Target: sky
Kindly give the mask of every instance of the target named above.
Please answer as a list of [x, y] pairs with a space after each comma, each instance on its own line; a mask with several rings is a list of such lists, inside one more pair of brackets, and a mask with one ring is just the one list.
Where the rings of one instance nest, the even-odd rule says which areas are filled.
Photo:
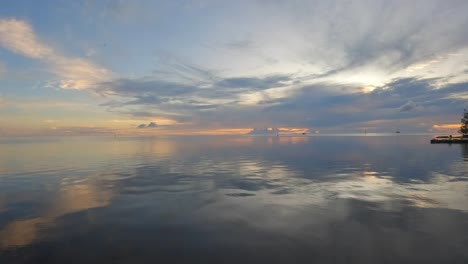
[[34, 1], [10, 1], [0, 7], [0, 136], [69, 135], [147, 135], [244, 134], [255, 128], [274, 127], [285, 133], [315, 133], [410, 132], [456, 133], [464, 109], [468, 107], [468, 0], [419, 1], [375, 0], [370, 1], [326, 0], [242, 0], [236, 1], [194, 0], [148, 1], [98, 0], [76, 1], [54, 0]]

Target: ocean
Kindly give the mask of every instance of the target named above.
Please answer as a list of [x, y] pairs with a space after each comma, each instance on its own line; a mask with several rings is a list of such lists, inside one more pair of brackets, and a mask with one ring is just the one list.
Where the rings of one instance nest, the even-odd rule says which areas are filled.
[[68, 137], [0, 138], [0, 263], [319, 263], [468, 263], [468, 145], [429, 144], [430, 135], [369, 135], [257, 136], [115, 137]]

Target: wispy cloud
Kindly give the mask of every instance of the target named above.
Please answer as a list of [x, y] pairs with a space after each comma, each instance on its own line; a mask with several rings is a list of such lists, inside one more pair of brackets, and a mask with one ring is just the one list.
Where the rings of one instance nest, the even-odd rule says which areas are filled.
[[244, 38], [246, 39], [238, 40], [231, 41], [227, 43], [226, 42], [226, 47], [231, 49], [235, 49], [235, 50], [252, 48], [254, 45], [253, 41], [249, 38]]
[[[189, 85], [181, 82], [156, 80], [150, 78], [134, 79], [121, 79], [99, 84], [95, 90], [114, 99], [103, 105], [135, 117], [166, 117], [181, 123], [194, 125], [199, 127], [224, 126], [244, 127], [273, 126], [307, 127], [323, 129], [329, 127], [362, 123], [377, 120], [398, 120], [430, 115], [438, 116], [454, 112], [463, 100], [455, 95], [466, 91], [466, 83], [450, 84], [440, 87], [438, 79], [398, 78], [369, 92], [363, 92], [359, 84], [341, 84], [325, 82], [308, 85], [302, 83], [301, 79], [287, 75], [274, 75], [254, 77], [239, 77], [223, 78], [212, 73], [209, 81], [205, 80], [201, 86]], [[242, 99], [260, 91], [265, 93], [253, 104], [241, 104]], [[285, 88], [288, 92], [278, 95], [273, 91]], [[418, 108], [424, 108], [426, 111], [413, 111]], [[429, 129], [431, 124], [426, 124]]]
[[[332, 2], [324, 0], [300, 0], [286, 3], [279, 1], [253, 1], [249, 6], [249, 12], [242, 13], [242, 19], [236, 20], [236, 25], [229, 24], [219, 33], [229, 40], [216, 47], [230, 47], [212, 53], [222, 59], [218, 65], [223, 65], [224, 61], [229, 61], [229, 67], [238, 71], [259, 73], [272, 72], [279, 69], [283, 72], [307, 72], [311, 78], [323, 81], [331, 81], [338, 79], [342, 82], [348, 82], [358, 75], [360, 83], [381, 85], [396, 77], [414, 77], [424, 75], [425, 78], [445, 76], [446, 72], [438, 71], [430, 72], [433, 67], [438, 67], [445, 61], [454, 61], [445, 54], [458, 53], [466, 59], [460, 50], [466, 48], [468, 41], [467, 27], [468, 19], [464, 14], [468, 8], [468, 3], [463, 1], [445, 2], [436, 0], [403, 2], [379, 0], [373, 1]], [[264, 60], [265, 56], [279, 62], [274, 64]], [[253, 42], [255, 47], [253, 53], [251, 47]]]
[[53, 50], [49, 47], [38, 40], [32, 28], [29, 24], [24, 21], [15, 19], [1, 19], [0, 22], [0, 43], [3, 47], [21, 55], [32, 58], [39, 59], [48, 59], [46, 58], [54, 55]]
[[417, 108], [417, 104], [414, 102], [410, 100], [411, 101], [409, 101], [400, 107], [399, 110], [401, 112], [408, 112], [413, 110]]
[[[48, 83], [64, 89], [82, 89], [101, 96], [85, 103], [97, 104], [113, 118], [135, 120], [126, 125], [144, 134], [154, 131], [135, 129], [139, 123], [146, 127], [154, 120], [162, 130], [168, 124], [189, 129], [264, 127], [306, 127], [324, 131], [328, 128], [337, 130], [363, 126], [386, 129], [398, 122], [430, 130], [434, 123], [442, 123], [447, 116], [457, 115], [468, 99], [467, 87], [468, 31], [468, 1], [388, 1], [384, 0], [364, 1], [297, 0], [288, 2], [276, 1], [208, 1], [201, 7], [185, 8], [186, 2], [170, 2], [86, 1], [82, 13], [74, 14], [67, 3], [61, 3], [62, 11], [74, 18], [69, 20], [69, 36], [62, 37], [62, 26], [41, 24], [37, 17], [0, 19], [0, 47], [38, 63], [20, 65], [15, 63], [18, 56], [6, 56], [0, 64], [0, 76], [5, 82], [18, 81], [14, 71], [24, 71], [29, 79], [22, 79], [26, 84], [44, 76], [44, 69], [56, 76]], [[90, 32], [73, 21], [84, 21], [85, 26], [96, 26]], [[61, 91], [53, 95], [61, 98], [74, 93]], [[35, 23], [47, 39], [35, 32]], [[53, 18], [63, 22], [63, 12]], [[87, 96], [85, 92], [78, 92], [79, 96]], [[26, 96], [15, 91], [17, 97]], [[8, 74], [2, 74], [8, 66]]]
[[174, 78], [173, 74], [165, 81], [166, 75], [159, 75], [159, 79], [147, 77], [130, 79], [126, 78], [117, 79], [97, 84], [93, 90], [101, 95], [114, 98], [103, 105], [108, 107], [114, 111], [120, 109], [125, 112], [131, 109], [130, 114], [136, 117], [149, 116], [159, 116], [171, 118], [184, 123], [190, 115], [192, 120], [200, 120], [201, 116], [209, 115], [209, 112], [223, 112], [225, 108], [237, 109], [240, 102], [249, 98], [250, 94], [290, 85], [293, 81], [292, 77], [283, 74], [252, 77], [236, 77], [224, 78], [211, 71], [188, 65], [177, 64], [181, 70], [180, 75], [185, 76], [186, 74], [195, 75], [199, 81], [189, 85], [184, 78]]
[[[321, 128], [343, 126], [376, 120], [386, 120], [398, 122], [403, 119], [431, 117], [434, 122], [440, 122], [441, 117], [446, 118], [446, 114], [456, 114], [466, 101], [462, 98], [450, 96], [468, 88], [468, 83], [450, 84], [437, 89], [437, 79], [426, 79], [406, 78], [404, 79], [397, 79], [368, 93], [361, 92], [341, 94], [334, 94], [327, 91], [338, 89], [334, 88], [325, 88], [326, 84], [315, 86], [306, 86], [299, 90], [293, 95], [274, 105], [265, 107], [264, 111], [269, 112], [263, 116], [274, 116], [276, 122], [290, 126], [297, 125], [308, 127], [317, 127]], [[422, 107], [426, 111], [411, 111], [417, 107]], [[426, 129], [431, 128], [426, 123]]]
[[57, 52], [50, 46], [41, 41], [36, 35], [31, 26], [26, 21], [15, 19], [0, 19], [0, 45], [4, 48], [23, 56], [41, 61], [48, 65], [53, 73], [59, 76], [60, 80], [57, 85], [64, 89], [84, 89], [92, 87], [96, 83], [110, 79], [112, 75], [111, 71], [99, 66], [88, 60], [80, 58], [67, 57]]
[[291, 80], [289, 76], [285, 75], [274, 75], [268, 76], [262, 78], [256, 77], [247, 77], [227, 78], [220, 81], [215, 84], [215, 86], [229, 88], [247, 88], [264, 89], [268, 89], [278, 87], [282, 87], [287, 85], [287, 82]]

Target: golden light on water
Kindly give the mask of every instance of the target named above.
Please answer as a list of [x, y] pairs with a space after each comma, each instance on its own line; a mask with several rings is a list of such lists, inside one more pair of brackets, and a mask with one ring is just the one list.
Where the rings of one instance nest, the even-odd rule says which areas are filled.
[[78, 212], [94, 208], [103, 207], [108, 205], [112, 196], [111, 192], [99, 188], [92, 184], [79, 184], [77, 185], [70, 185], [64, 186], [55, 199], [55, 202], [50, 205], [50, 207], [41, 212], [42, 216], [33, 218], [16, 220], [9, 223], [0, 230], [0, 249], [15, 247], [26, 246], [34, 242], [42, 229], [55, 225], [57, 219], [64, 215]]

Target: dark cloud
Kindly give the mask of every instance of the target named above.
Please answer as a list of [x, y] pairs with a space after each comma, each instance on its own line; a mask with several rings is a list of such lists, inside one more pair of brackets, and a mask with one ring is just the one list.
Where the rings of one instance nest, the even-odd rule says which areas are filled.
[[245, 49], [252, 48], [253, 44], [254, 44], [252, 40], [252, 39], [248, 38], [250, 39], [246, 39], [234, 41], [228, 42], [226, 45], [227, 48], [234, 49]]
[[411, 111], [415, 109], [416, 109], [417, 105], [417, 104], [410, 100], [411, 101], [409, 101], [400, 107], [399, 110], [401, 112], [406, 112]]
[[280, 131], [276, 128], [254, 128], [247, 134], [252, 135], [277, 135], [279, 132]]
[[202, 67], [188, 63], [182, 60], [173, 54], [163, 53], [158, 56], [159, 64], [153, 72], [154, 76], [159, 80], [170, 80], [177, 83], [182, 81], [197, 85], [200, 85], [212, 82], [219, 79], [217, 71], [213, 70], [206, 69]]
[[264, 77], [243, 77], [220, 79], [218, 77], [216, 81], [210, 82], [204, 82], [201, 86], [192, 85], [188, 85], [181, 82], [172, 82], [145, 78], [137, 79], [118, 79], [113, 81], [100, 83], [93, 89], [98, 93], [105, 96], [117, 96], [130, 99], [132, 100], [120, 101], [113, 100], [101, 105], [106, 106], [145, 105], [157, 105], [168, 101], [175, 98], [189, 104], [188, 100], [193, 100], [193, 98], [202, 98], [206, 100], [213, 99], [219, 99], [234, 98], [239, 95], [248, 92], [286, 86], [285, 82], [291, 81], [291, 77], [284, 75], [271, 75]]
[[[283, 86], [285, 82], [291, 81], [291, 77], [284, 75], [272, 75], [261, 77], [218, 78], [204, 70], [188, 65], [177, 64], [176, 68], [180, 68], [184, 71], [206, 79], [199, 86], [186, 84], [181, 81], [154, 80], [149, 78], [133, 79], [120, 79], [99, 84], [94, 90], [104, 96], [117, 98], [101, 105], [108, 107], [110, 111], [125, 113], [135, 117], [166, 117], [180, 122], [204, 120], [206, 116], [218, 118], [220, 112], [228, 114], [238, 108], [240, 97], [248, 93]], [[221, 99], [224, 103], [213, 103]], [[216, 81], [211, 81], [207, 79], [216, 79]]]
[[136, 127], [142, 129], [147, 128], [156, 128], [157, 126], [158, 125], [154, 122], [150, 122], [149, 124], [141, 124]]
[[[458, 113], [467, 100], [461, 97], [453, 96], [467, 89], [468, 83], [450, 84], [437, 89], [436, 79], [426, 79], [407, 78], [403, 79], [396, 79], [384, 86], [380, 87], [369, 93], [359, 92], [339, 95], [327, 92], [333, 90], [339, 90], [342, 85], [325, 84], [302, 87], [290, 97], [274, 105], [263, 108], [264, 116], [274, 117], [275, 122], [292, 126], [318, 127], [322, 128], [331, 127], [343, 127], [362, 122], [367, 122], [377, 120], [396, 120], [426, 117], [433, 117], [435, 123], [440, 116]], [[415, 100], [418, 102], [417, 107], [423, 107], [425, 111], [410, 111], [416, 108]], [[352, 90], [354, 86], [348, 86], [347, 90]], [[321, 85], [326, 89], [320, 89]]]
[[192, 93], [199, 88], [195, 86], [187, 85], [180, 83], [176, 83], [158, 80], [144, 78], [136, 79], [122, 79], [124, 78], [98, 84], [94, 89], [98, 93], [105, 95], [115, 95], [127, 97], [134, 97], [141, 100], [145, 98], [149, 95], [153, 95], [155, 97], [150, 97], [154, 100], [159, 96], [178, 96]]
[[[395, 79], [369, 93], [362, 92], [361, 87], [356, 85], [325, 82], [301, 86], [303, 79], [296, 78], [291, 75], [273, 75], [258, 77], [219, 78], [213, 73], [189, 65], [185, 66], [181, 64], [177, 67], [200, 77], [199, 85], [189, 85], [181, 81], [154, 80], [149, 78], [133, 79], [120, 79], [100, 84], [95, 90], [105, 96], [116, 98], [102, 105], [135, 117], [165, 117], [182, 123], [189, 122], [200, 127], [221, 126], [240, 127], [277, 126], [308, 127], [323, 129], [333, 127], [351, 127], [360, 123], [382, 120], [394, 121], [421, 117], [449, 115], [456, 113], [465, 101], [459, 95], [467, 92], [467, 83], [439, 85], [444, 80], [433, 78], [403, 78]], [[255, 91], [264, 98], [255, 105], [239, 104], [241, 96]], [[272, 97], [266, 90], [291, 84], [292, 90], [281, 98]], [[418, 108], [426, 111], [413, 111]], [[220, 99], [224, 103], [217, 103]]]
[[162, 118], [166, 118], [178, 121], [183, 123], [185, 122], [189, 122], [193, 119], [192, 115], [177, 114], [169, 113], [158, 113], [142, 111], [135, 110], [137, 111], [128, 110], [124, 110], [126, 111], [119, 111], [119, 113], [125, 115], [137, 118], [137, 119], [146, 118], [152, 118], [157, 117]]
[[[137, 32], [139, 36], [147, 35], [154, 45], [152, 52], [145, 51], [145, 42], [135, 41], [139, 48], [122, 48], [118, 39], [106, 41], [106, 52], [90, 45], [101, 55], [110, 54], [136, 61], [124, 61], [131, 66], [143, 55], [150, 59], [143, 64], [153, 66], [150, 77], [134, 78], [119, 78], [99, 83], [91, 89], [109, 100], [101, 105], [110, 111], [151, 120], [163, 117], [200, 126], [233, 126], [252, 127], [278, 124], [290, 126], [335, 127], [380, 120], [394, 120], [457, 114], [458, 109], [466, 106], [467, 83], [452, 84], [447, 82], [463, 79], [462, 72], [466, 74], [466, 49], [468, 41], [468, 1], [456, 0], [447, 2], [434, 0], [418, 1], [345, 1], [337, 3], [325, 0], [298, 1], [250, 1], [248, 11], [233, 19], [224, 11], [240, 10], [246, 3], [219, 6], [219, 14], [193, 24], [193, 31], [181, 26], [174, 26], [173, 16], [164, 10], [181, 10], [179, 4], [155, 4], [158, 8], [146, 8], [154, 4], [144, 5], [121, 1], [117, 3], [93, 3], [87, 13], [96, 24], [100, 12], [104, 10], [102, 19], [109, 16], [126, 17], [132, 24], [150, 13], [149, 18], [159, 20], [160, 30], [148, 23]], [[397, 78], [369, 93], [362, 93], [359, 86], [346, 83], [352, 80], [382, 82], [388, 76], [412, 76], [408, 78]], [[109, 70], [83, 72], [90, 77], [89, 84], [123, 73], [109, 64]], [[211, 65], [212, 69], [208, 69], [170, 54], [161, 50], [183, 51], [184, 55], [202, 65]], [[77, 81], [74, 74], [59, 74], [63, 69], [52, 70], [67, 82]], [[95, 61], [75, 59], [85, 66], [95, 66], [107, 60]], [[197, 28], [208, 23], [223, 25], [209, 30]], [[195, 13], [187, 12], [183, 17], [191, 21]], [[169, 28], [174, 38], [162, 37]], [[443, 80], [417, 76], [445, 76]], [[450, 65], [458, 65], [457, 69], [447, 74]], [[154, 16], [154, 9], [164, 17]], [[170, 47], [174, 41], [179, 43], [177, 47]], [[212, 45], [212, 49], [206, 50], [207, 45]], [[412, 74], [410, 68], [417, 68]], [[5, 104], [0, 98], [0, 106]]]
[[150, 96], [136, 96], [134, 97], [135, 99], [126, 103], [128, 105], [145, 105], [147, 104], [152, 105], [156, 105], [162, 102], [164, 100], [162, 100], [156, 96], [152, 95], [148, 95]]
[[230, 78], [224, 79], [216, 83], [215, 86], [221, 87], [232, 88], [246, 88], [263, 89], [267, 89], [277, 87], [281, 87], [286, 85], [285, 82], [290, 81], [290, 77], [285, 75], [272, 75], [274, 76], [269, 76], [262, 78], [252, 77], [248, 77]]

